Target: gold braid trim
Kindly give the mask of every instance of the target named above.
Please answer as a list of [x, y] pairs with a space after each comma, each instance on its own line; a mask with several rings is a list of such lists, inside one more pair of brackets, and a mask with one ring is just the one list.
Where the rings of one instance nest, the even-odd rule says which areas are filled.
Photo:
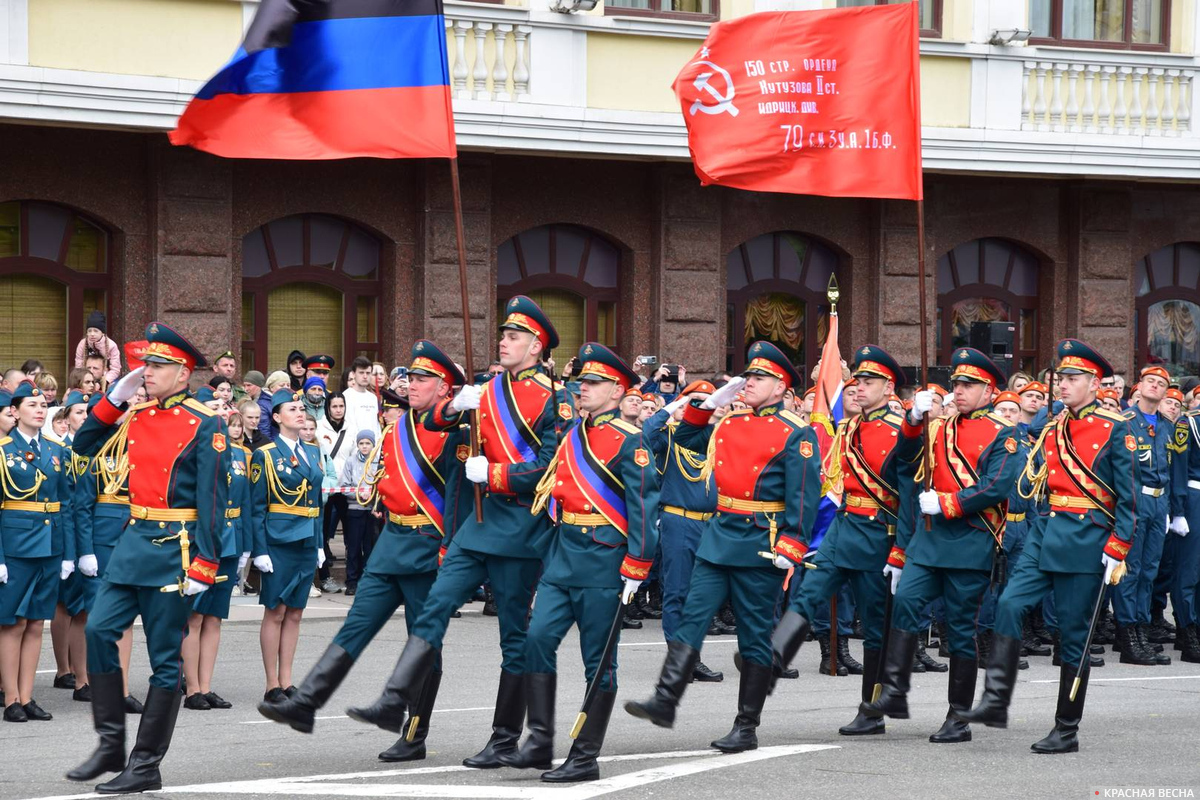
[[706, 490], [711, 489], [711, 479], [714, 467], [716, 461], [715, 456], [717, 444], [717, 433], [720, 427], [727, 421], [724, 419], [714, 426], [707, 444], [705, 461], [701, 469], [700, 476], [705, 482]]
[[944, 426], [958, 414], [956, 414], [949, 418], [937, 418], [927, 423], [928, 427], [927, 440], [923, 442], [923, 452], [914, 479], [914, 483], [921, 484], [925, 481], [925, 469], [927, 462], [932, 466], [936, 451], [936, 438]]
[[273, 493], [280, 504], [292, 507], [298, 506], [308, 491], [309, 485], [307, 479], [302, 479], [300, 485], [295, 489], [289, 489], [283, 486], [276, 472], [274, 462], [268, 456], [264, 460], [269, 492]]
[[821, 489], [822, 496], [832, 491], [836, 494], [842, 494], [844, 487], [844, 479], [842, 467], [842, 452], [843, 444], [848, 434], [847, 429], [849, 423], [841, 423], [833, 436], [831, 446], [822, 463], [824, 478]]
[[[672, 444], [678, 469], [683, 478], [688, 482], [697, 483], [703, 479], [703, 470], [707, 461], [698, 457], [694, 452], [683, 447], [677, 444]], [[697, 477], [693, 478], [687, 469], [685, 469], [685, 462], [693, 470], [697, 470], [701, 474]]]
[[1052, 423], [1048, 422], [1034, 445], [1027, 456], [1026, 465], [1018, 480], [1017, 493], [1023, 499], [1040, 502], [1045, 498], [1048, 473], [1048, 466], [1044, 459], [1040, 467], [1035, 464], [1036, 455], [1041, 451], [1045, 440], [1052, 427], [1057, 427], [1062, 424], [1061, 417]]
[[[129, 427], [134, 417], [134, 413], [129, 413], [113, 435], [92, 458], [91, 472], [99, 476], [103, 482], [102, 493], [111, 495], [118, 494], [129, 476], [128, 439]], [[108, 466], [111, 458], [112, 466]]]
[[40, 470], [35, 469], [34, 483], [32, 488], [28, 490], [19, 490], [8, 471], [6, 458], [0, 455], [0, 488], [5, 499], [19, 501], [25, 501], [31, 497], [35, 497], [45, 479]]
[[557, 448], [553, 457], [542, 477], [535, 488], [534, 498], [531, 508], [531, 514], [535, 516], [539, 514], [548, 507], [553, 489], [556, 484], [556, 471], [559, 461], [559, 453], [565, 445], [567, 439], [564, 439]]

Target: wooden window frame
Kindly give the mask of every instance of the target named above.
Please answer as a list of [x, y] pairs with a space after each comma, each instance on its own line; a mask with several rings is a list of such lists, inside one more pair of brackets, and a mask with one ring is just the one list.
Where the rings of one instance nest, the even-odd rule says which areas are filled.
[[[920, 38], [942, 38], [943, 18], [943, 6], [944, 0], [929, 0], [933, 5], [933, 28], [921, 28], [919, 34]], [[895, 5], [888, 0], [874, 0], [874, 5], [878, 6]]]
[[1051, 0], [1051, 35], [1047, 37], [1030, 37], [1029, 44], [1093, 49], [1156, 52], [1170, 52], [1170, 27], [1172, 0], [1162, 0], [1161, 44], [1132, 43], [1132, 22], [1133, 0], [1124, 0], [1124, 40], [1119, 42], [1113, 41], [1066, 39], [1062, 38], [1063, 20], [1063, 0]]
[[604, 16], [635, 17], [644, 17], [709, 22], [719, 21], [720, 16], [720, 0], [710, 0], [712, 10], [708, 13], [692, 12], [684, 12], [669, 10], [661, 10], [664, 4], [670, 5], [670, 0], [648, 0], [651, 7], [647, 9], [629, 8], [621, 6], [611, 6], [606, 2], [604, 6]]
[[1170, 284], [1163, 286], [1156, 286], [1153, 271], [1148, 260], [1156, 251], [1147, 254], [1137, 261], [1134, 274], [1135, 280], [1138, 274], [1138, 268], [1144, 270], [1147, 276], [1149, 288], [1145, 294], [1135, 295], [1135, 325], [1138, 344], [1142, 343], [1135, 351], [1135, 368], [1139, 374], [1140, 369], [1148, 363], [1148, 313], [1151, 307], [1161, 302], [1174, 300], [1189, 302], [1200, 306], [1200, 285], [1189, 287], [1180, 283], [1180, 245], [1200, 243], [1184, 240], [1166, 246], [1173, 248], [1172, 279]]

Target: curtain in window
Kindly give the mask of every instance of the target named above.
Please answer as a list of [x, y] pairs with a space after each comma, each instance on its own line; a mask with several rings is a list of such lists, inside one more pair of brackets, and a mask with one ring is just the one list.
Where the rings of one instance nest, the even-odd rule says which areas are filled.
[[66, 332], [67, 294], [65, 286], [49, 279], [28, 275], [0, 276], [0, 363], [9, 367], [19, 365], [27, 359], [38, 359], [64, 386], [67, 373], [67, 351]]
[[805, 305], [804, 301], [794, 296], [781, 293], [765, 293], [747, 304], [745, 311], [745, 341], [747, 346], [757, 339], [767, 339], [799, 352], [803, 351], [804, 335]]
[[1147, 318], [1147, 335], [1149, 352], [1170, 364], [1185, 366], [1188, 374], [1194, 374], [1200, 364], [1200, 333], [1197, 328], [1200, 317], [1200, 306], [1186, 301], [1164, 301], [1151, 306]]
[[1124, 24], [1125, 0], [1063, 0], [1063, 22], [1062, 35], [1064, 39], [1103, 41], [1124, 41]]
[[333, 374], [340, 374], [343, 364], [343, 295], [335, 289], [317, 284], [299, 282], [284, 285], [272, 290], [267, 298], [268, 328], [268, 366], [270, 370], [286, 370], [288, 353], [298, 349], [307, 355], [325, 354], [333, 356], [338, 363]]
[[979, 322], [1010, 321], [1010, 310], [1007, 304], [997, 299], [980, 297], [960, 301], [954, 304], [951, 317], [952, 335], [952, 342], [955, 347], [967, 345], [972, 323]]

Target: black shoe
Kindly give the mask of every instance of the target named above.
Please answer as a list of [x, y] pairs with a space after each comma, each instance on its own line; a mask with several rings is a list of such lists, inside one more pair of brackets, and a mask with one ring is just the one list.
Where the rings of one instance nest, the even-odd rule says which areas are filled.
[[418, 637], [410, 636], [380, 697], [371, 706], [347, 708], [347, 715], [351, 718], [397, 734], [401, 732], [405, 716], [409, 709], [414, 707], [419, 699], [419, 695], [435, 665], [438, 653], [428, 642]]
[[1018, 661], [1020, 657], [1021, 640], [997, 634], [994, 638], [991, 658], [985, 669], [985, 688], [979, 704], [970, 710], [962, 711], [953, 711], [955, 717], [965, 722], [981, 723], [989, 727], [1000, 728], [1007, 728], [1007, 710], [1010, 704], [1018, 670]]
[[526, 702], [523, 675], [501, 670], [493, 721], [493, 732], [484, 748], [475, 755], [463, 760], [463, 765], [471, 768], [482, 769], [494, 769], [502, 766], [499, 757], [503, 754], [516, 750], [526, 713]]
[[482, 611], [482, 616], [497, 616], [498, 614], [493, 594], [489, 585], [484, 590], [485, 594], [484, 605]]
[[1030, 613], [1028, 618], [1030, 630], [1034, 637], [1044, 644], [1052, 644], [1054, 641], [1054, 636], [1046, 629], [1043, 616], [1039, 608]]
[[181, 697], [177, 692], [150, 685], [144, 710], [140, 724], [136, 741], [124, 771], [111, 781], [97, 786], [96, 791], [103, 794], [126, 794], [162, 789], [162, 783], [159, 767], [169, 748], [181, 703]]
[[838, 635], [837, 647], [838, 661], [840, 666], [844, 666], [849, 674], [854, 675], [863, 675], [863, 665], [851, 656], [849, 646], [849, 636]]
[[720, 620], [731, 633], [736, 633], [737, 623], [731, 604], [727, 602], [718, 613]]
[[344, 590], [344, 596], [351, 597], [356, 595], [357, 585], [347, 585]]
[[53, 688], [60, 689], [76, 689], [76, 676], [72, 673], [67, 673], [60, 676], [56, 676], [53, 681]]
[[183, 707], [189, 710], [206, 711], [212, 708], [207, 699], [204, 693], [198, 692], [191, 695], [187, 696], [183, 703]]
[[498, 754], [498, 761], [505, 766], [520, 769], [531, 769], [550, 770], [552, 765], [555, 723], [556, 673], [527, 673], [523, 676], [527, 713], [527, 726], [529, 734], [524, 743], [512, 750]]
[[1040, 640], [1034, 633], [1028, 616], [1023, 625], [1022, 638], [1023, 648], [1022, 655], [1041, 656], [1051, 656], [1051, 648]]
[[757, 749], [758, 745], [756, 730], [760, 722], [761, 714], [772, 678], [772, 670], [769, 666], [743, 660], [739, 689], [738, 710], [732, 729], [725, 737], [711, 742], [710, 746], [724, 753], [737, 753]]
[[304, 733], [312, 733], [316, 711], [324, 706], [343, 681], [354, 663], [354, 659], [336, 644], [330, 644], [302, 682], [300, 689], [293, 695], [276, 702], [263, 702], [258, 705], [258, 710], [264, 717], [289, 726], [294, 730]]
[[699, 658], [699, 651], [680, 641], [675, 640], [668, 642], [667, 652], [654, 693], [648, 700], [640, 702], [629, 701], [623, 706], [628, 713], [639, 718], [648, 720], [660, 727], [673, 728], [677, 708]]
[[723, 673], [713, 671], [701, 662], [698, 662], [693, 670], [692, 679], [699, 682], [722, 682], [724, 677]]
[[1156, 662], [1152, 654], [1145, 651], [1137, 635], [1135, 625], [1117, 625], [1116, 638], [1120, 654], [1120, 663], [1132, 664], [1144, 666], [1154, 666]]
[[1084, 669], [1074, 701], [1069, 698], [1074, 684], [1077, 667], [1064, 664], [1060, 670], [1059, 690], [1054, 729], [1044, 738], [1030, 746], [1033, 752], [1041, 754], [1059, 754], [1077, 752], [1079, 748], [1077, 733], [1082, 716], [1090, 670]]
[[880, 719], [887, 716], [897, 719], [907, 719], [909, 715], [907, 703], [907, 693], [910, 689], [912, 665], [918, 642], [917, 634], [893, 628], [888, 632], [888, 649], [884, 656], [882, 690], [878, 699], [872, 702], [860, 704], [860, 711], [869, 719]]
[[957, 713], [969, 710], [974, 700], [977, 666], [976, 659], [967, 659], [951, 656], [949, 668], [948, 695], [949, 708], [945, 721], [939, 730], [929, 737], [931, 743], [958, 743], [971, 741], [972, 736], [969, 724], [959, 719]]
[[[874, 691], [880, 660], [880, 652], [864, 647], [863, 653], [864, 669], [862, 681], [861, 696], [862, 703], [871, 703], [874, 699]], [[877, 719], [871, 719], [865, 716], [860, 709], [852, 722], [838, 729], [839, 735], [850, 736], [876, 735], [886, 733], [885, 721], [881, 718]]]
[[29, 721], [26, 713], [22, 705], [18, 701], [6, 707], [3, 716], [5, 722], [14, 722], [23, 723]]
[[45, 711], [38, 705], [36, 701], [31, 699], [28, 703], [24, 704], [23, 708], [27, 717], [31, 721], [49, 721], [54, 718], [50, 713]]
[[639, 630], [643, 628], [643, 623], [632, 615], [629, 609], [629, 606], [625, 606], [625, 611], [622, 620], [622, 630], [628, 630], [630, 629]]
[[323, 581], [319, 587], [321, 592], [324, 593], [334, 594], [343, 591], [345, 587], [331, 576]]
[[1161, 666], [1168, 666], [1171, 662], [1171, 658], [1162, 652], [1163, 648], [1160, 644], [1151, 643], [1148, 638], [1148, 625], [1140, 622], [1133, 626], [1135, 636], [1144, 653], [1154, 660], [1155, 664]]
[[1183, 642], [1182, 652], [1180, 657], [1181, 661], [1191, 663], [1200, 663], [1200, 633], [1196, 624], [1192, 624], [1177, 632], [1177, 643], [1181, 641]]
[[[949, 668], [947, 664], [936, 660], [927, 653], [924, 647], [918, 646], [915, 655], [915, 659], [920, 662], [927, 672], [943, 673], [948, 671]], [[939, 654], [941, 649], [939, 646]]]
[[839, 662], [835, 662], [835, 667], [831, 665], [831, 657], [830, 634], [828, 633], [818, 634], [816, 638], [820, 646], [821, 657], [818, 669], [818, 673], [824, 675], [830, 675], [832, 671], [836, 670], [836, 676], [846, 676], [849, 674], [846, 666]]
[[795, 668], [789, 668], [781, 671], [778, 677], [780, 679], [786, 679], [793, 680], [799, 678], [799, 671]]
[[298, 688], [294, 685], [290, 685], [284, 689], [284, 693], [289, 699], [295, 696], [298, 692]]
[[637, 593], [634, 600], [643, 619], [661, 619], [662, 615], [661, 608], [655, 609], [650, 602], [649, 587], [645, 591]]
[[132, 695], [127, 695], [124, 699], [124, 710], [126, 714], [133, 715], [140, 715], [144, 713], [144, 708], [141, 702], [137, 698]]
[[126, 731], [122, 673], [88, 674], [89, 686], [93, 686], [92, 707], [94, 728], [99, 736], [99, 743], [96, 749], [86, 761], [66, 774], [67, 779], [75, 781], [90, 781], [107, 772], [121, 772], [126, 765]]
[[73, 701], [86, 702], [92, 702], [93, 698], [93, 692], [89, 684], [84, 684], [84, 685], [73, 690], [72, 697]]
[[378, 754], [380, 760], [386, 762], [398, 762], [422, 760], [426, 757], [426, 743], [432, 712], [435, 704], [442, 675], [441, 670], [435, 670], [429, 674], [414, 714], [417, 723], [390, 748]]
[[597, 759], [604, 742], [606, 732], [616, 698], [616, 693], [600, 691], [595, 696], [584, 723], [564, 763], [558, 767], [542, 774], [541, 780], [554, 783], [576, 782], [596, 780], [600, 777]]
[[1164, 619], [1161, 610], [1152, 616], [1152, 620], [1147, 631], [1147, 637], [1150, 642], [1158, 644], [1165, 644], [1175, 641], [1176, 635], [1176, 628]]
[[282, 688], [276, 687], [269, 690], [264, 693], [263, 703], [272, 704], [282, 703], [288, 699], [286, 694]]
[[912, 669], [912, 672], [916, 674], [922, 674], [928, 672], [924, 663], [915, 653]]
[[852, 624], [852, 632], [849, 637], [852, 638], [861, 640], [865, 639], [865, 635], [863, 625], [860, 617], [855, 613]]
[[212, 709], [219, 709], [223, 710], [232, 708], [233, 704], [223, 698], [214, 692], [209, 692], [203, 695]]

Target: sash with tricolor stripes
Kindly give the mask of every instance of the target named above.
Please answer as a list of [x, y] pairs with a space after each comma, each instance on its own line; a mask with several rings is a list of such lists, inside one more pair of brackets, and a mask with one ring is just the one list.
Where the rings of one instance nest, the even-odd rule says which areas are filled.
[[481, 399], [481, 409], [494, 424], [490, 426], [510, 463], [536, 462], [538, 449], [541, 445], [541, 439], [525, 422], [513, 392], [511, 375], [506, 371], [492, 379]]
[[[581, 422], [573, 427], [564, 439], [558, 454], [559, 461], [569, 465], [571, 475], [581, 492], [595, 510], [601, 514], [624, 535], [628, 536], [628, 513], [624, 495], [624, 486], [591, 451], [584, 430], [585, 424]], [[558, 519], [557, 502], [552, 498], [550, 508], [551, 518]]]
[[[943, 425], [945, 449], [950, 472], [961, 490], [974, 486], [978, 481], [978, 474], [964, 452], [958, 447], [957, 438], [958, 426], [963, 417], [958, 414]], [[979, 514], [999, 547], [1002, 543], [1006, 520], [1006, 511], [1007, 503], [983, 509]]]
[[416, 416], [410, 411], [404, 414], [400, 424], [393, 426], [393, 432], [398, 474], [405, 487], [417, 502], [422, 512], [428, 516], [440, 533], [444, 534], [443, 523], [445, 504], [445, 481], [420, 445], [416, 429]]

